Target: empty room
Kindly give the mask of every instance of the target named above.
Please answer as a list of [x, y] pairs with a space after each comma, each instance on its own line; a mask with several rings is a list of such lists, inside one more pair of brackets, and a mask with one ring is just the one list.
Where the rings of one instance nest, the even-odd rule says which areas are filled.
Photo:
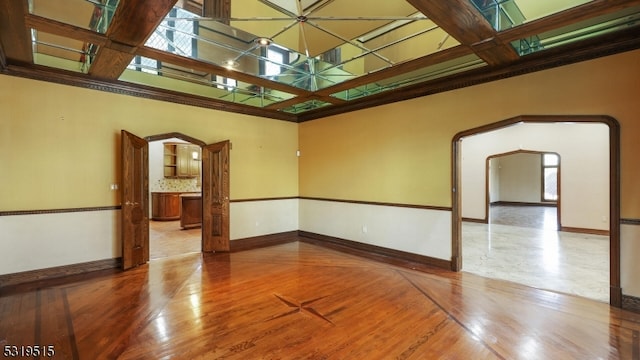
[[[404, 0], [358, 2], [344, 0], [4, 0], [0, 6], [0, 254], [0, 346], [4, 356], [73, 359], [229, 358], [234, 359], [592, 359], [640, 359], [640, 169], [639, 163], [640, 1]], [[525, 223], [500, 223], [524, 216]]]

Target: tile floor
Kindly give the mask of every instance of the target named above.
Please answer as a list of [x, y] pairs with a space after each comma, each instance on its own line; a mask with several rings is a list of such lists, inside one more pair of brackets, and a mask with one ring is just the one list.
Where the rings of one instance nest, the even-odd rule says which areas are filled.
[[[463, 258], [463, 271], [469, 272], [490, 278], [506, 280], [538, 288], [576, 295], [604, 302], [609, 302], [609, 238], [605, 236], [562, 232], [557, 232], [555, 208], [543, 207], [500, 207], [492, 207], [490, 225], [464, 222], [462, 226]], [[515, 220], [519, 218], [528, 219], [520, 223]]]
[[150, 235], [150, 260], [166, 257], [188, 253], [197, 252], [201, 251], [201, 228], [181, 229], [179, 221], [153, 221], [149, 221]]

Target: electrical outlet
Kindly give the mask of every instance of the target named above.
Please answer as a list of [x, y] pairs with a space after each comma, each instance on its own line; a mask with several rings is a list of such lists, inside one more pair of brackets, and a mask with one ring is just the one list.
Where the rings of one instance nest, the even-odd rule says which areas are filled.
[[368, 231], [367, 227], [368, 226], [364, 225], [362, 227], [362, 233], [365, 233], [365, 235]]

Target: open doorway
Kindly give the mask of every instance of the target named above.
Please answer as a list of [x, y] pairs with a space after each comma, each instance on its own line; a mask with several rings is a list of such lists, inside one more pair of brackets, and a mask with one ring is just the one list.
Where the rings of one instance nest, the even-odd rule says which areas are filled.
[[125, 130], [121, 130], [121, 171], [122, 193], [121, 197], [122, 209], [121, 213], [122, 269], [127, 270], [150, 261], [149, 250], [149, 141], [161, 140], [175, 137], [200, 145], [202, 152], [202, 200], [200, 208], [202, 214], [201, 252], [230, 252], [229, 175], [231, 142], [226, 140], [206, 145], [200, 141], [178, 133], [173, 133], [141, 138]]
[[552, 152], [519, 150], [506, 153], [491, 155], [486, 159], [487, 195], [486, 204], [487, 224], [509, 225], [546, 230], [559, 231], [561, 226], [560, 213], [560, 170], [561, 158], [559, 154]]
[[[538, 249], [542, 267], [547, 266], [553, 272], [542, 285], [536, 287], [549, 289], [549, 282], [564, 278], [565, 266], [569, 263], [565, 249], [565, 235], [574, 236], [581, 257], [591, 260], [584, 238], [594, 235], [604, 234], [605, 282], [606, 294], [598, 300], [608, 301], [615, 306], [621, 306], [621, 290], [619, 286], [619, 230], [617, 226], [619, 220], [618, 163], [618, 126], [614, 119], [604, 116], [521, 116], [484, 127], [461, 132], [454, 137], [453, 150], [453, 178], [454, 184], [452, 196], [453, 226], [452, 262], [455, 270], [466, 270], [465, 262], [470, 251], [464, 244], [466, 234], [474, 232], [485, 241], [484, 245], [524, 250], [522, 259], [512, 256], [504, 260], [503, 264], [511, 276], [527, 272], [535, 278], [543, 278], [540, 269], [525, 263]], [[490, 225], [486, 197], [489, 190], [484, 172], [487, 155], [480, 161], [483, 175], [469, 181], [470, 170], [463, 167], [463, 162], [474, 156], [463, 152], [473, 136], [505, 129], [511, 142], [509, 149], [485, 149], [491, 154], [498, 154], [510, 151], [527, 150], [556, 151], [553, 146], [533, 147], [531, 139], [550, 140], [549, 133], [527, 130], [527, 136], [519, 138], [513, 134], [520, 125], [544, 125], [553, 127], [552, 132], [557, 132], [561, 127], [581, 124], [604, 128], [604, 151], [595, 152], [587, 161], [566, 161], [569, 165], [567, 171], [563, 170], [562, 178], [563, 188], [562, 221], [559, 225], [564, 232], [553, 232], [553, 236], [540, 238], [538, 244], [546, 245], [537, 249], [532, 237], [520, 243], [512, 240], [527, 234], [528, 229], [520, 227], [508, 233], [497, 234], [495, 230], [503, 225]], [[584, 139], [578, 130], [562, 138], [561, 144], [576, 148], [580, 142], [587, 147], [593, 147], [592, 143]], [[578, 293], [565, 284], [551, 290], [570, 293]], [[606, 182], [597, 185], [589, 184], [596, 174], [602, 175]], [[602, 168], [595, 169], [592, 165], [603, 159], [607, 161]], [[583, 278], [588, 286], [594, 284], [585, 272]], [[484, 143], [485, 147], [502, 146], [497, 142]], [[579, 188], [590, 185], [589, 192]], [[604, 206], [593, 206], [594, 202], [604, 203]], [[499, 245], [497, 239], [508, 240]], [[474, 201], [482, 206], [473, 206]], [[475, 186], [477, 191], [471, 191]]]
[[190, 253], [198, 253], [202, 251], [202, 232], [201, 228], [202, 218], [202, 180], [201, 161], [202, 157], [201, 144], [196, 140], [184, 139], [184, 136], [176, 137], [169, 134], [149, 137], [149, 220], [149, 252], [150, 260]]

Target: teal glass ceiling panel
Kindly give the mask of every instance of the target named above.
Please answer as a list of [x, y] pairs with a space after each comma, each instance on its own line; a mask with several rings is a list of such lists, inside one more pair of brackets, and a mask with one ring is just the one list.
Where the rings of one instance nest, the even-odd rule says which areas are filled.
[[317, 100], [310, 100], [303, 103], [298, 104], [282, 109], [282, 111], [289, 113], [297, 114], [316, 109], [331, 105], [330, 103], [325, 102]]
[[525, 55], [578, 41], [587, 39], [640, 25], [640, 6], [634, 6], [612, 13], [586, 20], [567, 26], [513, 42], [512, 46], [518, 51], [520, 55]]
[[482, 14], [493, 27], [499, 31], [511, 28], [522, 24], [526, 22], [542, 18], [574, 7], [591, 2], [591, 0], [555, 0], [551, 1], [543, 0], [469, 0]]
[[405, 2], [389, 2], [379, 7], [390, 10], [386, 15], [379, 9], [370, 12], [372, 17], [360, 14], [338, 19], [330, 12], [353, 8], [352, 3], [346, 0], [335, 0], [315, 9], [313, 2], [302, 17], [290, 11], [295, 1], [260, 0], [252, 4], [265, 16], [255, 17], [255, 12], [249, 12], [247, 17], [242, 17], [244, 8], [235, 10], [240, 15], [230, 19], [230, 25], [211, 19], [199, 17], [179, 8], [174, 8], [144, 45], [206, 62], [310, 91], [315, 91], [410, 60], [437, 52], [459, 44], [434, 23]]
[[31, 32], [32, 48], [34, 63], [40, 65], [76, 72], [87, 73], [88, 69], [88, 58], [87, 54], [91, 49], [95, 49], [95, 46], [76, 40], [56, 35], [34, 30], [32, 28]]
[[200, 96], [257, 107], [263, 107], [293, 98], [292, 94], [239, 81], [229, 78], [197, 71], [168, 63], [137, 56], [118, 80], [139, 84]]
[[120, 0], [29, 0], [28, 4], [30, 13], [36, 15], [101, 33], [106, 33]]
[[344, 100], [353, 100], [379, 93], [423, 82], [436, 79], [481, 67], [486, 66], [485, 62], [474, 54], [433, 65], [414, 71], [361, 86], [332, 94], [335, 97]]

